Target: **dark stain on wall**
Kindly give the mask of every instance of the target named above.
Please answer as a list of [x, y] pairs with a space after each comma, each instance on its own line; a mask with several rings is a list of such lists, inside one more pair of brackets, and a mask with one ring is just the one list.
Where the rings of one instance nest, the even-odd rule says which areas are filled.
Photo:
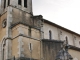
[[43, 39], [42, 42], [43, 50], [43, 54], [44, 60], [55, 60], [57, 53], [60, 51], [61, 47], [61, 45], [64, 43], [62, 41], [50, 40]]

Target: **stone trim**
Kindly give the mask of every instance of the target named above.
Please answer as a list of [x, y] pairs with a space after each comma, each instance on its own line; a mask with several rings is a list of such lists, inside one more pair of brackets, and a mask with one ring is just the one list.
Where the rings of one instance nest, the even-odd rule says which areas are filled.
[[[22, 51], [24, 51], [23, 47], [22, 46], [24, 45], [22, 39], [23, 41], [23, 37], [21, 36], [19, 36], [18, 43], [19, 43], [18, 47], [19, 51], [18, 53], [19, 57], [24, 57], [24, 54], [23, 56]], [[20, 35], [24, 35], [24, 30], [23, 32], [22, 27], [20, 27], [17, 29]]]
[[6, 10], [4, 13], [0, 14], [0, 17], [6, 13], [8, 12]]
[[19, 26], [15, 26], [15, 28], [13, 27], [12, 31], [13, 31], [19, 28], [19, 27], [27, 29], [30, 27], [20, 24]]
[[24, 50], [22, 46], [24, 45], [23, 40], [22, 42], [23, 38], [21, 35], [18, 40], [19, 45], [18, 46], [19, 51], [18, 52], [19, 57], [24, 57], [24, 55], [22, 53]]
[[13, 59], [18, 60], [31, 60], [29, 59], [33, 60], [37, 60], [39, 59], [30, 58], [24, 57], [20, 57], [16, 58], [14, 57], [10, 59], [6, 59], [9, 60], [15, 60]]
[[0, 59], [2, 60], [2, 46], [0, 41]]
[[71, 47], [68, 49], [77, 50], [75, 51], [80, 51], [80, 48], [75, 46], [69, 45]]
[[31, 13], [29, 13], [23, 10], [18, 8], [11, 5], [8, 6], [11, 7], [12, 7], [20, 10], [33, 16], [33, 14]]
[[80, 34], [77, 33], [65, 28], [61, 26], [49, 21], [45, 19], [43, 19], [44, 21], [44, 23], [46, 23], [56, 27], [60, 29], [68, 32], [75, 35], [80, 36]]
[[36, 39], [25, 35], [21, 34], [17, 35], [16, 37], [12, 38], [12, 40], [20, 36], [27, 38], [33, 39], [39, 41], [40, 41], [40, 39]]
[[[1, 54], [0, 52], [1, 56], [1, 60], [3, 60], [3, 49], [4, 49], [3, 45], [5, 44], [5, 57], [6, 55], [5, 59], [11, 58], [11, 48], [10, 48], [12, 45], [11, 46], [11, 40], [6, 38], [6, 37], [5, 35], [0, 43], [0, 50]], [[9, 50], [8, 47], [8, 45], [9, 46]], [[9, 42], [10, 44], [8, 44]], [[7, 50], [8, 50], [8, 51], [7, 52]]]
[[11, 25], [10, 29], [11, 27], [11, 29], [17, 25], [21, 24], [27, 26], [31, 27], [32, 28], [36, 29], [40, 31], [41, 28], [38, 28], [34, 26], [31, 26], [25, 23], [21, 22], [17, 22], [17, 23]]
[[16, 30], [18, 30], [19, 34], [24, 34], [24, 30], [23, 32], [22, 27], [20, 27]]
[[11, 54], [11, 41], [12, 39], [11, 38], [12, 36], [10, 27], [13, 19], [12, 18], [12, 9], [13, 11], [12, 7], [7, 7], [7, 20], [6, 33], [6, 59], [10, 59], [12, 57]]
[[63, 42], [65, 41], [58, 40], [54, 40], [46, 39], [42, 39], [42, 41], [54, 42], [64, 43]]
[[0, 44], [0, 50], [1, 54], [0, 52], [1, 56], [0, 59], [3, 60], [2, 56], [3, 58], [3, 56], [2, 52], [3, 54], [3, 46], [4, 42], [6, 39], [5, 40], [6, 36], [4, 36], [1, 41]]

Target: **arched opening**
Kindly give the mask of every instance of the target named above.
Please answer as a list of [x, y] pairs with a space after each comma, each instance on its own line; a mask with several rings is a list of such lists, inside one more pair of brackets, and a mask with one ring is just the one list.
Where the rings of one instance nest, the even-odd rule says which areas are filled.
[[4, 0], [4, 10], [6, 7], [6, 0]]
[[50, 29], [49, 31], [49, 38], [51, 41], [52, 37], [52, 33]]
[[68, 45], [68, 37], [66, 35], [65, 40], [66, 38], [66, 42]]
[[31, 27], [29, 27], [28, 32], [29, 37], [31, 37]]
[[2, 43], [2, 49], [3, 47], [2, 52], [3, 50], [2, 55], [3, 60], [7, 59], [6, 58], [6, 40], [4, 39]]
[[80, 42], [79, 40], [79, 44], [80, 46]]
[[19, 0], [18, 1], [18, 5], [21, 5], [21, 2], [23, 1]]
[[27, 7], [27, 0], [24, 0], [24, 7], [28, 8]]
[[10, 4], [10, 0], [8, 0], [8, 7]]

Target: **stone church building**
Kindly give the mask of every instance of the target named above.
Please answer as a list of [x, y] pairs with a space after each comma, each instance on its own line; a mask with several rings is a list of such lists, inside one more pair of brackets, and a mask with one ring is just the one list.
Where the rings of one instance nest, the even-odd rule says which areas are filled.
[[80, 60], [80, 34], [78, 34], [70, 30], [60, 26], [45, 19], [44, 19], [42, 15], [33, 16], [35, 15], [33, 15], [32, 6], [32, 0], [1, 0], [0, 5], [0, 60]]

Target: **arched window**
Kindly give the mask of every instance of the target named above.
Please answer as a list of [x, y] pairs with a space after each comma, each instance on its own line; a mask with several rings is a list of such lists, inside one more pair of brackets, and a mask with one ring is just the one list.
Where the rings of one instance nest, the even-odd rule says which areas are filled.
[[73, 43], [75, 47], [76, 44], [76, 37], [74, 35]]
[[51, 41], [52, 37], [52, 33], [50, 29], [49, 31], [49, 38]]
[[27, 7], [27, 0], [24, 0], [24, 7], [28, 8]]
[[6, 52], [6, 40], [3, 40], [2, 47], [3, 45], [3, 55], [2, 53], [3, 57], [3, 60], [5, 60], [6, 56], [5, 54]]
[[4, 0], [4, 8], [6, 8], [6, 0]]
[[8, 0], [8, 7], [10, 4], [10, 0]]
[[22, 1], [20, 0], [18, 0], [18, 3], [20, 6]]
[[67, 35], [66, 37], [65, 37], [67, 41], [68, 39]]
[[28, 32], [29, 37], [31, 37], [31, 27], [29, 27]]
[[66, 35], [65, 40], [66, 38], [66, 42], [68, 45], [68, 37]]
[[80, 42], [79, 40], [79, 44], [80, 46]]

